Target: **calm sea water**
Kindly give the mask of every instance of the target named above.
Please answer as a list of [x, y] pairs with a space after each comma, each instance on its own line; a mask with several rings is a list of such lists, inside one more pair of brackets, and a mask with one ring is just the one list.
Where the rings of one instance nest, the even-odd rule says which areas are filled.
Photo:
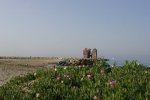
[[[124, 65], [126, 60], [111, 60], [111, 59], [107, 62], [111, 65], [115, 63], [114, 62], [118, 65], [120, 66]], [[149, 66], [150, 68], [150, 62], [148, 61], [146, 61], [142, 60], [144, 61], [140, 60], [136, 60], [138, 64], [142, 64], [146, 66]], [[133, 60], [129, 60], [127, 61], [131, 61]]]

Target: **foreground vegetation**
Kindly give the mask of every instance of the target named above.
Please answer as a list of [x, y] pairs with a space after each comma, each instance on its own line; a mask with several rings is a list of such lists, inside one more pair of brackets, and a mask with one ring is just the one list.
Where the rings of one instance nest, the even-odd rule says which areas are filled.
[[136, 61], [127, 62], [121, 67], [119, 67], [115, 66], [111, 68], [110, 67], [105, 61], [100, 61], [98, 62], [92, 66], [86, 67], [82, 66], [70, 67], [59, 67], [48, 70], [47, 71], [43, 70], [39, 70], [35, 73], [26, 75], [27, 76], [21, 77], [17, 77], [1, 87], [0, 88], [0, 99], [11, 100], [35, 100], [33, 99], [40, 100], [149, 100], [150, 98], [150, 69], [136, 63]]

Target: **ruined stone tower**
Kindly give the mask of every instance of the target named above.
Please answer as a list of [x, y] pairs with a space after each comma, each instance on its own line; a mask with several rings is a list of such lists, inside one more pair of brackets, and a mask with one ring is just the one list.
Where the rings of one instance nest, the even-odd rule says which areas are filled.
[[90, 58], [91, 54], [91, 49], [89, 49], [85, 48], [83, 51], [83, 58], [88, 59], [86, 58]]
[[87, 58], [87, 49], [86, 47], [83, 51], [83, 58]]
[[92, 51], [92, 59], [97, 59], [97, 49], [95, 47]]
[[86, 59], [88, 58], [97, 59], [97, 50], [98, 49], [94, 48], [91, 53], [91, 49], [87, 49], [86, 47], [83, 51], [83, 58]]

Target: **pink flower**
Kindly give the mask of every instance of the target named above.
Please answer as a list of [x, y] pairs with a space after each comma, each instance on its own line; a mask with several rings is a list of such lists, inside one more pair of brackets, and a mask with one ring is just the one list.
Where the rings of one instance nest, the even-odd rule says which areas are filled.
[[113, 88], [114, 88], [116, 84], [116, 80], [113, 80], [109, 82], [109, 85]]
[[59, 76], [55, 79], [58, 81], [62, 80], [61, 79], [61, 77]]

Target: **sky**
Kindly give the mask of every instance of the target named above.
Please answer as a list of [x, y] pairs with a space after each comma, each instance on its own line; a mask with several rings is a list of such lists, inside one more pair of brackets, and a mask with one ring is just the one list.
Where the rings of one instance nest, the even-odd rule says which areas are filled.
[[123, 60], [130, 59], [135, 59], [147, 64], [150, 57], [150, 45], [149, 47], [150, 39], [150, 0], [0, 0], [0, 56], [45, 56], [54, 57], [52, 56], [61, 57], [82, 57], [82, 50], [85, 48], [97, 48], [99, 57], [103, 57], [111, 59]]

